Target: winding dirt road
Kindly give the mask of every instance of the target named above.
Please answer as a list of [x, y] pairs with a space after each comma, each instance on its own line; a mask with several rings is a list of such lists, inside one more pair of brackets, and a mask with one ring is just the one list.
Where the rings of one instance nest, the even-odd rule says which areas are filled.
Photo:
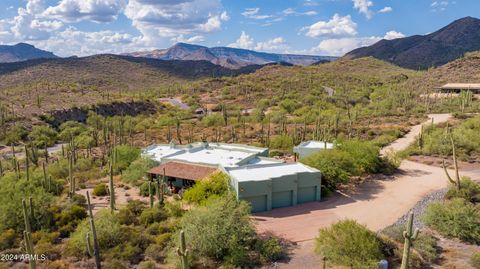
[[[365, 182], [356, 188], [354, 193], [336, 193], [324, 201], [304, 204], [287, 208], [277, 209], [268, 212], [254, 215], [258, 231], [271, 233], [298, 244], [292, 251], [291, 259], [288, 263], [280, 264], [280, 268], [318, 268], [320, 261], [313, 255], [313, 240], [317, 234], [319, 228], [325, 227], [342, 219], [354, 219], [374, 230], [379, 230], [390, 225], [406, 213], [420, 200], [428, 193], [447, 187], [447, 183], [444, 172], [441, 168], [404, 160], [399, 168], [399, 172], [383, 180], [374, 180]], [[421, 124], [412, 127], [410, 132], [382, 150], [382, 155], [391, 150], [399, 151], [404, 149], [414, 142], [421, 129]], [[431, 122], [432, 117], [435, 124], [449, 120], [449, 114], [429, 115], [429, 120], [423, 124]], [[478, 180], [480, 175], [474, 171], [463, 171], [462, 175], [468, 176]]]

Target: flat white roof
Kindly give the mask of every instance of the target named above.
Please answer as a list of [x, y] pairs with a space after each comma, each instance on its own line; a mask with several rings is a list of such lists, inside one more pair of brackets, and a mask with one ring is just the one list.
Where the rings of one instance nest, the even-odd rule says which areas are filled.
[[168, 156], [179, 152], [185, 150], [181, 148], [175, 148], [170, 145], [152, 145], [144, 150], [144, 154], [149, 156], [153, 158], [156, 161], [160, 161], [164, 158]]
[[[296, 147], [301, 148], [305, 148], [320, 149], [324, 149], [325, 147], [325, 142], [323, 141], [308, 141], [301, 143]], [[326, 146], [327, 149], [331, 149], [335, 146], [334, 145], [333, 143], [328, 143], [327, 141]]]
[[251, 152], [245, 152], [236, 150], [232, 150], [217, 148], [202, 148], [204, 149], [187, 151], [166, 158], [171, 159], [189, 162], [194, 163], [199, 163], [215, 165], [220, 165], [224, 167], [232, 167], [237, 165], [237, 163], [255, 154]]
[[311, 168], [300, 163], [276, 163], [278, 164], [262, 165], [258, 165], [244, 166], [236, 168], [230, 168], [226, 169], [229, 174], [240, 182], [253, 181], [261, 181], [284, 176], [288, 175], [292, 175], [305, 172], [314, 173], [318, 172], [318, 170]]

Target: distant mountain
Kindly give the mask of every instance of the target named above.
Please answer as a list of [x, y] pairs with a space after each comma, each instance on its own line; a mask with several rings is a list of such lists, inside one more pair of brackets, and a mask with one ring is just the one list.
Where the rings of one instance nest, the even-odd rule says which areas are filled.
[[438, 31], [425, 35], [416, 35], [408, 37], [391, 40], [382, 40], [370, 46], [356, 49], [343, 56], [348, 59], [370, 56], [387, 61], [406, 68], [415, 69], [425, 69], [442, 65], [456, 59], [460, 58], [467, 52], [480, 50], [480, 19], [470, 17], [466, 17], [455, 21]]
[[19, 43], [15, 45], [0, 45], [0, 63], [11, 62], [16, 62], [44, 58], [57, 58], [59, 57], [50, 52], [35, 48], [35, 47], [29, 44], [23, 43]]
[[297, 55], [289, 54], [281, 54], [258, 52], [250, 50], [225, 47], [216, 47], [210, 48], [202, 46], [183, 43], [178, 43], [167, 49], [159, 49], [151, 51], [136, 52], [125, 54], [127, 55], [137, 57], [143, 57], [167, 60], [205, 60], [215, 64], [230, 68], [238, 68], [250, 65], [264, 65], [264, 64], [280, 62], [296, 65], [309, 65], [323, 61], [331, 61], [336, 59], [336, 57], [326, 56]]

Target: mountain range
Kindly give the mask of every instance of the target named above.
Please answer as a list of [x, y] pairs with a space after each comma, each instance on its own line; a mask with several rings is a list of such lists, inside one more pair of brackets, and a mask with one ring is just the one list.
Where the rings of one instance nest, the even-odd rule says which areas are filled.
[[0, 45], [0, 62], [13, 62], [24, 61], [33, 59], [48, 58], [59, 58], [51, 52], [46, 51], [36, 48], [29, 44], [23, 43], [19, 43], [13, 46], [5, 45]]
[[417, 35], [391, 40], [382, 40], [370, 46], [356, 49], [346, 54], [344, 58], [350, 59], [371, 56], [410, 69], [425, 69], [442, 65], [461, 57], [467, 52], [480, 50], [480, 19], [470, 17], [466, 17], [461, 19], [457, 20], [435, 32], [425, 35]]
[[260, 52], [250, 50], [226, 47], [215, 47], [209, 48], [204, 46], [182, 43], [178, 43], [171, 47], [166, 49], [160, 49], [148, 51], [135, 52], [124, 54], [130, 56], [152, 58], [166, 60], [205, 60], [217, 65], [220, 65], [229, 68], [238, 68], [250, 65], [262, 65], [270, 63], [279, 63], [281, 62], [296, 65], [301, 65], [305, 66], [313, 64], [335, 60], [338, 57], [326, 56], [300, 55], [288, 54], [280, 54]]

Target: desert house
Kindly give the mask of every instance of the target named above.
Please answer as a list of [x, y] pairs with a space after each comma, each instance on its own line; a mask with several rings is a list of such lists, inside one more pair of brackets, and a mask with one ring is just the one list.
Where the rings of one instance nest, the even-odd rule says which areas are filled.
[[165, 183], [171, 187], [183, 189], [192, 186], [196, 181], [201, 180], [217, 170], [227, 173], [230, 177], [230, 182], [238, 198], [250, 202], [253, 212], [269, 211], [275, 208], [285, 207], [307, 202], [320, 201], [321, 175], [320, 171], [300, 163], [286, 163], [280, 160], [268, 158], [268, 149], [237, 144], [213, 143], [201, 142], [186, 145], [164, 144], [158, 144], [150, 146], [143, 151], [143, 155], [161, 163], [158, 167], [151, 169], [148, 173], [151, 178], [164, 178]]
[[313, 141], [306, 141], [302, 142], [298, 145], [293, 148], [293, 152], [298, 155], [300, 159], [310, 156], [312, 154], [322, 150], [331, 149], [335, 147], [335, 144], [326, 142], [327, 141], [315, 141], [311, 140]]

